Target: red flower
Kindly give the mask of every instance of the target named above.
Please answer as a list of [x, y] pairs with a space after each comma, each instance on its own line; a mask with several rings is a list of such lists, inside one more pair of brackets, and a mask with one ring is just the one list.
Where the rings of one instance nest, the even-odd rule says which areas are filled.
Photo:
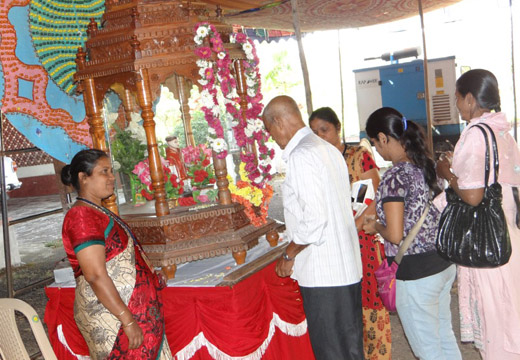
[[203, 59], [207, 59], [211, 57], [211, 49], [208, 47], [200, 47], [195, 50], [195, 54], [199, 57]]
[[170, 176], [170, 180], [171, 184], [175, 187], [177, 187], [177, 176], [175, 174], [171, 174]]
[[211, 178], [210, 180], [209, 178], [209, 183], [212, 184], [213, 184], [217, 181], [216, 180], [215, 178]]
[[238, 43], [242, 43], [246, 41], [247, 37], [244, 33], [237, 33], [235, 36], [236, 40]]
[[208, 177], [208, 173], [204, 170], [200, 169], [202, 170], [198, 170], [194, 171], [194, 178], [195, 182], [199, 182], [198, 183], [202, 182]]
[[210, 164], [210, 160], [207, 158], [205, 158], [202, 162], [202, 166], [206, 167], [207, 166]]
[[149, 193], [143, 189], [141, 190], [141, 194], [146, 200], [150, 201], [154, 199], [154, 198], [153, 194]]
[[187, 197], [183, 198], [179, 198], [178, 203], [181, 206], [186, 206], [195, 205], [196, 203], [193, 197]]

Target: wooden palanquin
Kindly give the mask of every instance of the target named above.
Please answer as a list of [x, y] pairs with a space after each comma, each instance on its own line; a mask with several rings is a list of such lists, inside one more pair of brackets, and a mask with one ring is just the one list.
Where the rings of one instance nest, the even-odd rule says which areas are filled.
[[[219, 20], [219, 10], [213, 18], [203, 3], [175, 1], [106, 0], [101, 28], [93, 19], [88, 26], [88, 39], [84, 48], [79, 48], [77, 55], [77, 71], [75, 75], [79, 91], [83, 93], [94, 148], [108, 151], [103, 116], [103, 98], [108, 91], [115, 91], [120, 98], [127, 114], [135, 110], [140, 110], [146, 135], [151, 177], [155, 199], [155, 214], [123, 215], [136, 235], [154, 265], [162, 267], [173, 278], [177, 264], [232, 252], [238, 264], [244, 263], [247, 250], [258, 243], [258, 237], [268, 233], [273, 245], [277, 242], [277, 229], [284, 226], [270, 219], [261, 227], [252, 226], [243, 210], [243, 206], [232, 202], [228, 187], [227, 172], [224, 159], [213, 158], [219, 193], [219, 203], [209, 207], [176, 208], [170, 213], [166, 196], [162, 170], [155, 131], [154, 113], [151, 105], [159, 95], [161, 85], [167, 86], [180, 103], [185, 129], [187, 145], [194, 145], [188, 102], [191, 88], [199, 78], [194, 39], [194, 27], [198, 22], [207, 21], [213, 24], [219, 32], [233, 61], [233, 74], [237, 81], [237, 91], [241, 99], [241, 106], [243, 113], [247, 107], [243, 71], [241, 61], [246, 57], [239, 44], [231, 44], [228, 38], [233, 29]], [[105, 201], [105, 206], [114, 212], [118, 212], [115, 195]]]

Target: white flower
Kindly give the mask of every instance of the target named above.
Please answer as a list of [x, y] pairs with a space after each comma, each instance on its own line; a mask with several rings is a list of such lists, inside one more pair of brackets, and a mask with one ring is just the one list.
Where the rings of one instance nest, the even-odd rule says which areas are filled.
[[236, 35], [234, 34], [233, 33], [230, 37], [230, 43], [236, 43]]
[[258, 162], [260, 166], [263, 166], [264, 168], [271, 164], [272, 161], [271, 160], [268, 155], [265, 159], [260, 158]]
[[207, 85], [208, 83], [208, 81], [207, 80], [199, 79], [198, 82], [203, 86]]
[[223, 59], [225, 58], [226, 54], [225, 52], [219, 52], [217, 55], [218, 58], [222, 60]]
[[254, 56], [253, 53], [247, 53], [246, 51], [246, 58], [249, 60], [254, 60]]
[[216, 130], [213, 128], [212, 127], [208, 127], [208, 133], [213, 136], [216, 135]]
[[210, 66], [208, 65], [210, 65], [208, 61], [202, 59], [198, 59], [196, 62], [197, 66], [200, 68], [204, 68], [204, 69], [208, 67]]
[[208, 34], [209, 32], [207, 27], [205, 26], [199, 26], [196, 32], [197, 36], [199, 36], [201, 38], [205, 38]]
[[254, 125], [256, 130], [259, 131], [263, 130], [264, 126], [263, 121], [260, 119], [255, 119], [254, 121]]
[[218, 106], [214, 106], [211, 110], [212, 114], [216, 117], [219, 117], [220, 115], [220, 107]]
[[263, 177], [264, 176], [260, 175], [254, 179], [253, 182], [257, 184], [259, 184], [263, 181]]
[[249, 42], [245, 42], [247, 43], [244, 43], [242, 47], [244, 51], [246, 54], [247, 56], [247, 54], [252, 52], [253, 48], [253, 47]]
[[200, 76], [204, 79], [205, 79], [205, 70], [204, 68], [200, 68], [198, 73], [199, 73]]
[[253, 129], [249, 126], [247, 126], [244, 130], [245, 134], [248, 138], [252, 137], [254, 133], [254, 129]]
[[238, 96], [238, 94], [236, 88], [233, 88], [231, 92], [228, 95], [229, 98], [237, 98]]
[[120, 170], [121, 166], [121, 165], [118, 161], [114, 160], [113, 163], [113, 169], [116, 171]]
[[215, 152], [219, 153], [225, 150], [227, 150], [227, 144], [224, 139], [220, 138], [217, 138], [212, 141], [212, 148]]
[[248, 77], [246, 77], [246, 83], [248, 87], [254, 87], [256, 85], [256, 81], [255, 80]]
[[206, 90], [203, 90], [200, 94], [201, 98], [201, 102], [202, 106], [207, 108], [211, 108], [216, 105], [214, 105], [214, 104], [212, 95]]
[[255, 97], [256, 96], [256, 92], [255, 89], [248, 88], [247, 91], [247, 95], [251, 97]]

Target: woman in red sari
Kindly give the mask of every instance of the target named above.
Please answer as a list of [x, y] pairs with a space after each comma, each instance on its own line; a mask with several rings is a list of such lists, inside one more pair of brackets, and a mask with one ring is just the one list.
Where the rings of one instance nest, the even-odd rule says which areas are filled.
[[81, 151], [73, 157], [71, 164], [62, 169], [61, 178], [64, 185], [72, 185], [78, 193], [77, 201], [65, 216], [62, 232], [64, 247], [73, 269], [76, 282], [74, 313], [76, 323], [87, 343], [91, 359], [173, 359], [166, 339], [162, 307], [157, 289], [159, 280], [153, 269], [149, 266], [144, 254], [128, 226], [119, 217], [102, 206], [102, 200], [113, 194], [115, 180], [110, 160], [103, 151], [91, 149]]
[[[360, 243], [363, 269], [362, 290], [364, 350], [366, 360], [383, 360], [391, 359], [391, 334], [389, 313], [383, 305], [377, 291], [377, 283], [373, 272], [378, 268], [384, 258], [383, 244], [376, 240], [375, 236], [366, 234], [362, 229], [364, 216], [375, 214], [375, 202], [372, 202], [368, 207], [355, 221]], [[335, 112], [329, 106], [315, 110], [310, 116], [309, 125], [315, 134], [335, 146], [342, 154], [347, 164], [349, 172], [350, 185], [359, 180], [371, 180], [375, 192], [380, 181], [379, 170], [369, 150], [361, 146], [349, 146], [341, 141], [340, 135], [341, 124]]]

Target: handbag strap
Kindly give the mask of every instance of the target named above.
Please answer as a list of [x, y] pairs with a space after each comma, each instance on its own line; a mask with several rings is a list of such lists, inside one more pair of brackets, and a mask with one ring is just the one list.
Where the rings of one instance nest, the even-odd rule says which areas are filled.
[[473, 126], [477, 127], [483, 133], [485, 140], [486, 145], [485, 166], [485, 187], [488, 188], [488, 182], [490, 170], [489, 147], [488, 135], [486, 131], [485, 131], [483, 127], [487, 128], [491, 137], [491, 143], [493, 150], [494, 172], [494, 183], [498, 182], [497, 181], [499, 169], [499, 162], [498, 151], [496, 142], [496, 138], [493, 131], [490, 126], [484, 123], [480, 123]]
[[397, 254], [393, 260], [399, 265], [404, 254], [419, 231], [426, 218], [430, 208], [430, 202], [428, 202], [420, 218], [410, 231], [404, 240], [402, 241]]
[[519, 229], [520, 229], [520, 200], [518, 187], [512, 187], [513, 196], [516, 206], [516, 211], [517, 209], [516, 216], [516, 224]]

